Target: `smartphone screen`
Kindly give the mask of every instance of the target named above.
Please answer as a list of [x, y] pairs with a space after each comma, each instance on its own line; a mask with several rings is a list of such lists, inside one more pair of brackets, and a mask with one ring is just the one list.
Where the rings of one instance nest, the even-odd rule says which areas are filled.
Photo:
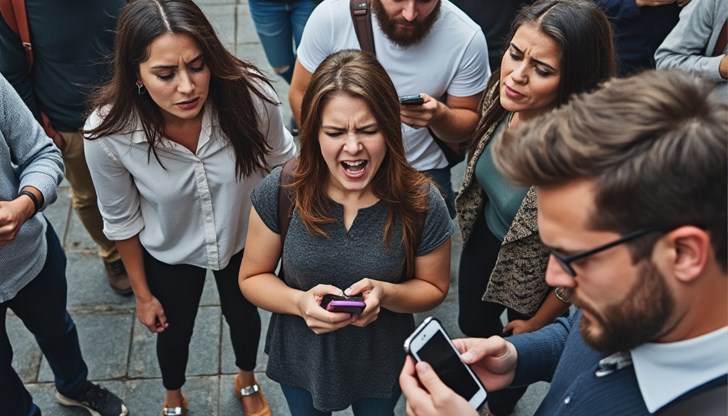
[[455, 392], [466, 399], [477, 410], [485, 401], [487, 394], [481, 382], [468, 366], [462, 362], [456, 349], [438, 320], [429, 316], [413, 333], [405, 342], [405, 350], [418, 361], [424, 361], [430, 364], [443, 382]]
[[447, 340], [442, 332], [438, 331], [418, 350], [418, 354], [421, 360], [430, 364], [446, 385], [463, 397], [469, 398], [476, 394], [479, 388]]

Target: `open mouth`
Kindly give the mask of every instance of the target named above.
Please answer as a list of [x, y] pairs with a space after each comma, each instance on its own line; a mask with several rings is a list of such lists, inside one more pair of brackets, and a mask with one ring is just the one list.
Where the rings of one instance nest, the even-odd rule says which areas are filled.
[[358, 177], [362, 176], [365, 172], [368, 161], [364, 160], [358, 160], [354, 161], [344, 161], [340, 162], [340, 164], [344, 170], [347, 176], [354, 177]]

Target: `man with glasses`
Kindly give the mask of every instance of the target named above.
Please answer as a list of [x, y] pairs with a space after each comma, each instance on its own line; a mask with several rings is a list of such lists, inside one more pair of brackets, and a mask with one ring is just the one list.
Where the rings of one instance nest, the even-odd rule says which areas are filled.
[[[496, 145], [494, 154], [498, 168], [517, 184], [537, 186], [539, 235], [552, 254], [545, 280], [578, 308], [575, 313], [533, 333], [501, 338], [455, 340], [463, 361], [469, 363], [489, 391], [550, 380], [551, 386], [536, 415], [631, 415], [726, 414], [728, 361], [728, 275], [726, 239], [727, 221], [727, 104], [710, 97], [710, 87], [697, 79], [681, 73], [649, 71], [635, 77], [611, 81], [596, 93], [575, 97], [571, 102]], [[438, 379], [428, 364], [407, 360], [400, 377], [409, 415], [476, 414], [471, 407]]]

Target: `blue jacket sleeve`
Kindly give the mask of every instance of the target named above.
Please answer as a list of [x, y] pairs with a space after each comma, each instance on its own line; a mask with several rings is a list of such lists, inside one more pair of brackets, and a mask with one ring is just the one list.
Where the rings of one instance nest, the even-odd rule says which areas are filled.
[[527, 385], [539, 381], [551, 381], [573, 325], [576, 313], [572, 313], [568, 318], [559, 318], [553, 323], [544, 327], [538, 331], [517, 335], [507, 338], [516, 348], [518, 355], [518, 362], [515, 376], [512, 386], [518, 386]]

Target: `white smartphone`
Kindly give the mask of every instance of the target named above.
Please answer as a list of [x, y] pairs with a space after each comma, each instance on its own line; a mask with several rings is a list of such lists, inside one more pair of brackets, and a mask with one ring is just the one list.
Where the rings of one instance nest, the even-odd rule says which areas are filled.
[[419, 326], [405, 341], [404, 350], [418, 361], [424, 361], [430, 364], [443, 382], [458, 394], [466, 399], [475, 409], [479, 409], [486, 400], [487, 392], [475, 373], [464, 363], [460, 360], [459, 353], [439, 321], [433, 317], [427, 317]]

